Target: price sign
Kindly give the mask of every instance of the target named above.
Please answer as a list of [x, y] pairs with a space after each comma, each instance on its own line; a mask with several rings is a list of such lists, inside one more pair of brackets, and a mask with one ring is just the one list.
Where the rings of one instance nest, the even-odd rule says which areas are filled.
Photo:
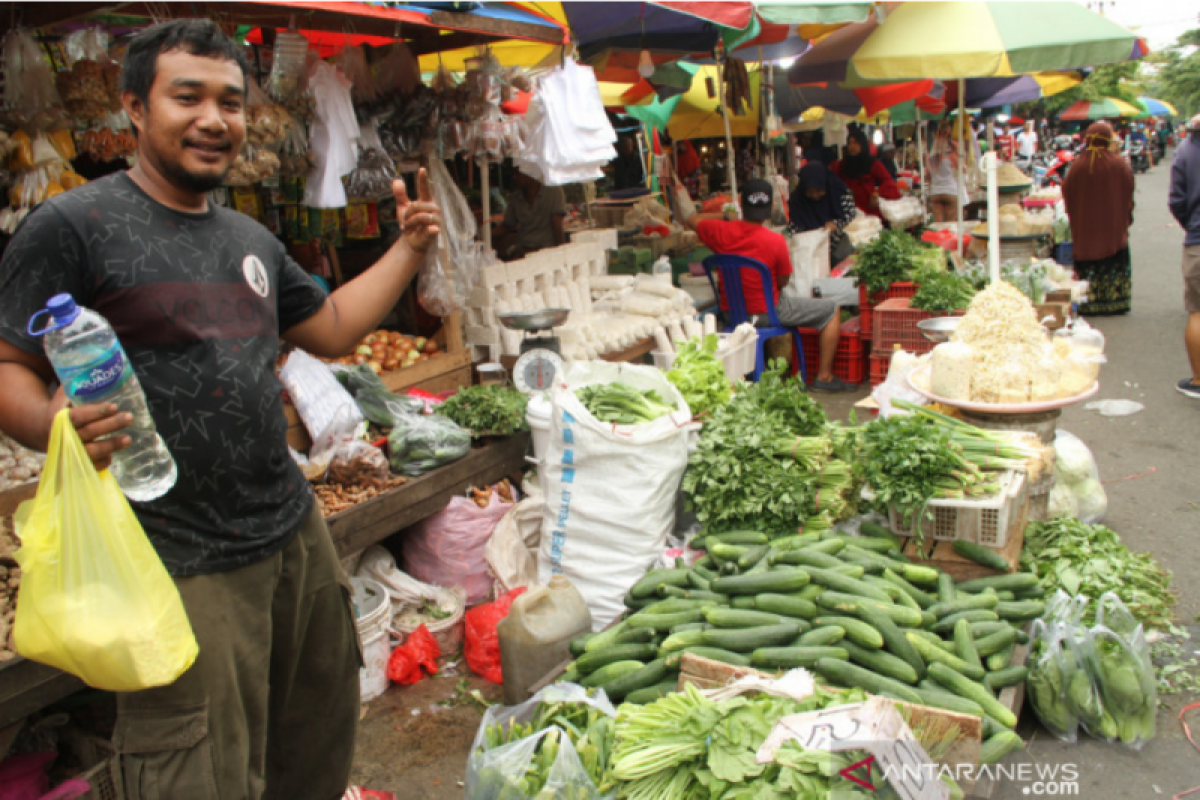
[[775, 754], [784, 743], [795, 739], [803, 748], [834, 751], [867, 750], [872, 756], [842, 772], [843, 777], [862, 788], [873, 789], [872, 782], [857, 775], [862, 770], [879, 770], [894, 790], [905, 800], [949, 800], [949, 789], [938, 777], [938, 770], [890, 701], [879, 696], [865, 702], [780, 718], [757, 754], [757, 763], [769, 763], [775, 761]]

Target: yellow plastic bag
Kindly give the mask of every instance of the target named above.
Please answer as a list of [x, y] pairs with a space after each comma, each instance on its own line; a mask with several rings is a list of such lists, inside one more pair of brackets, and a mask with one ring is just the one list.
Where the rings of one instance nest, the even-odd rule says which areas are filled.
[[14, 625], [14, 640], [18, 654], [74, 674], [95, 688], [112, 691], [133, 691], [169, 684], [178, 678], [194, 661], [199, 650], [178, 591], [109, 470], [97, 473], [65, 409], [54, 420], [46, 462], [36, 497], [20, 506], [14, 520], [22, 546], [14, 555], [22, 569], [21, 594]]

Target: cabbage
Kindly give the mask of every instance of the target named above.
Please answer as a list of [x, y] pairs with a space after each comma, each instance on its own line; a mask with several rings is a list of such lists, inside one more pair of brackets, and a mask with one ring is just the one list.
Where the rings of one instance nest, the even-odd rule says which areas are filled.
[[1099, 480], [1090, 478], [1071, 486], [1078, 506], [1078, 519], [1088, 524], [1096, 524], [1102, 520], [1107, 510], [1107, 496]]
[[1059, 431], [1055, 438], [1056, 461], [1056, 473], [1062, 482], [1074, 484], [1093, 478], [1096, 474], [1093, 456], [1087, 446], [1078, 438], [1064, 431]]
[[1048, 518], [1065, 517], [1074, 518], [1078, 516], [1078, 505], [1075, 495], [1069, 485], [1058, 481], [1050, 493], [1047, 514]]

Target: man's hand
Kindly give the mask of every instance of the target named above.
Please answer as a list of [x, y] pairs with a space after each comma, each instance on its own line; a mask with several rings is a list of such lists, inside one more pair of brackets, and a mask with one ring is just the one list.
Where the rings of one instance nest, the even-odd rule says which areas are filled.
[[400, 179], [394, 180], [392, 186], [397, 206], [397, 217], [401, 230], [401, 238], [409, 248], [419, 253], [425, 253], [433, 246], [440, 231], [440, 210], [434, 201], [427, 171], [422, 167], [417, 173], [417, 198], [414, 202], [408, 196], [407, 189], [404, 181]]
[[[133, 421], [132, 415], [127, 412], [121, 412], [116, 404], [95, 404], [70, 408], [70, 420], [75, 427], [97, 471], [110, 467], [113, 454], [130, 446], [132, 441], [129, 435], [119, 435], [98, 441], [102, 437], [109, 436], [123, 429]], [[56, 410], [61, 407], [59, 400], [62, 395], [61, 388], [52, 405]]]
[[832, 233], [836, 232], [837, 225], [836, 221], [831, 220], [827, 222], [824, 226], [825, 230], [832, 234]]

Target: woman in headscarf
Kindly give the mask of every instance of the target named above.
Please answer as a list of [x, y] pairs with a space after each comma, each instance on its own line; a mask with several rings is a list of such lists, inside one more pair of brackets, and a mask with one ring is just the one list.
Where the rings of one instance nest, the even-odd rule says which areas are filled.
[[830, 253], [834, 264], [849, 255], [849, 243], [843, 231], [854, 218], [856, 209], [853, 195], [844, 182], [829, 172], [825, 165], [818, 161], [811, 161], [799, 171], [797, 188], [790, 195], [788, 203], [791, 229], [796, 232], [805, 232], [822, 228], [828, 230], [830, 235]]
[[1063, 196], [1070, 221], [1073, 243], [1074, 270], [1080, 279], [1089, 281], [1088, 301], [1080, 306], [1080, 313], [1086, 315], [1107, 315], [1128, 313], [1131, 308], [1131, 260], [1128, 247], [1129, 231], [1133, 218], [1135, 181], [1129, 164], [1120, 154], [1110, 151], [1114, 136], [1112, 127], [1102, 121], [1089, 126], [1085, 139], [1086, 149], [1072, 164], [1063, 185]]
[[853, 194], [856, 207], [869, 215], [880, 216], [878, 205], [880, 198], [897, 201], [901, 196], [900, 190], [884, 166], [871, 154], [870, 145], [865, 132], [860, 128], [850, 128], [844, 157], [832, 165], [832, 172], [847, 185]]

